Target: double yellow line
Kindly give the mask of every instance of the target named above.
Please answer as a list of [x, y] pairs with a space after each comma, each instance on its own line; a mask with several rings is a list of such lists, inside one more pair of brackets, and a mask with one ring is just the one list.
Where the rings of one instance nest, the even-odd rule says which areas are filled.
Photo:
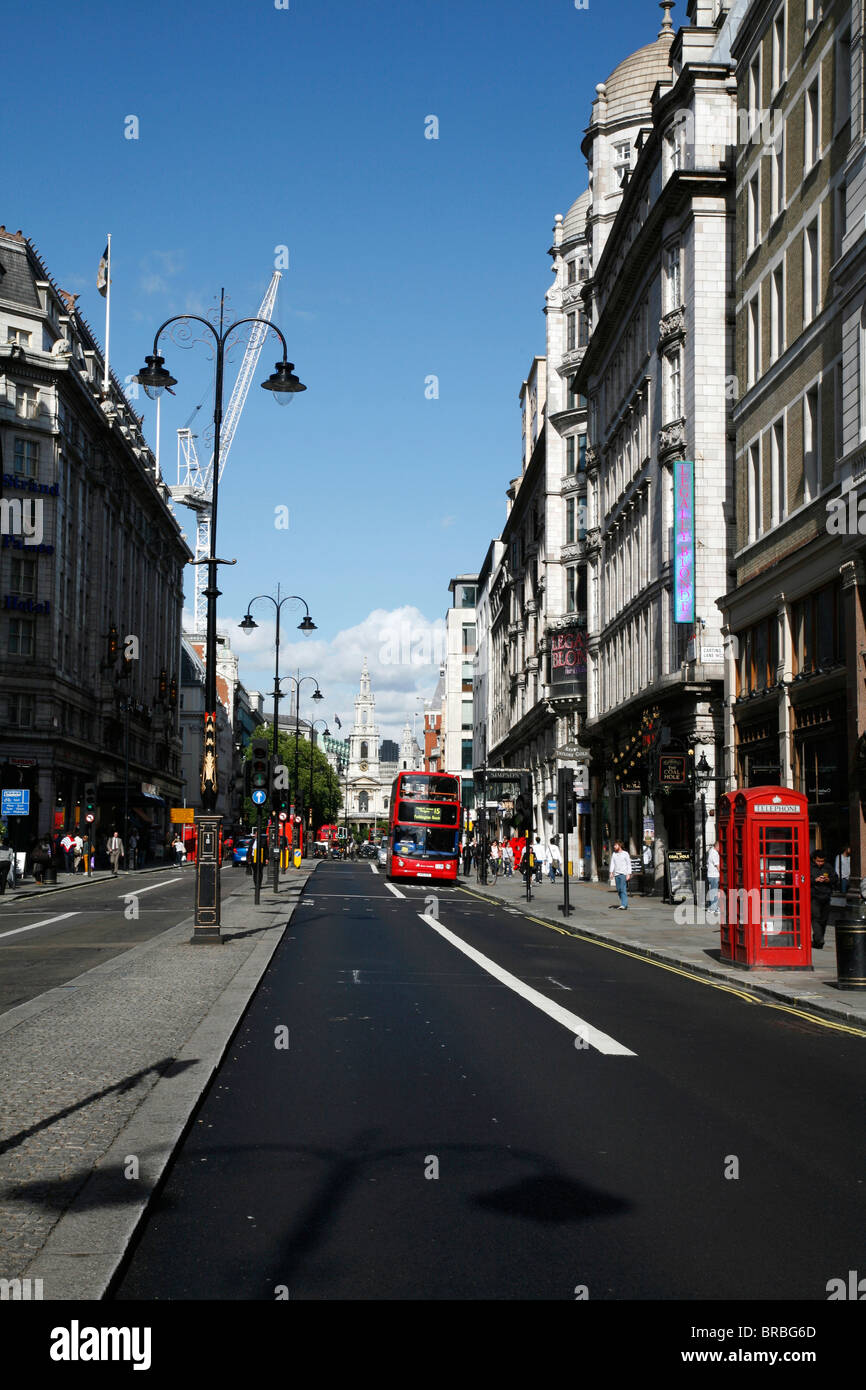
[[[787, 1013], [830, 1030], [866, 1039], [866, 1030], [812, 1013], [805, 1009], [766, 999], [728, 983], [714, 980], [684, 967], [673, 965], [620, 945], [575, 931], [569, 930], [534, 916], [519, 908], [515, 910], [526, 919], [560, 934], [616, 953], [669, 972], [691, 981], [713, 988], [734, 996], [746, 1003], [763, 1006]], [[485, 903], [497, 903], [495, 899], [474, 892], [462, 886], [458, 886], [460, 891]]]

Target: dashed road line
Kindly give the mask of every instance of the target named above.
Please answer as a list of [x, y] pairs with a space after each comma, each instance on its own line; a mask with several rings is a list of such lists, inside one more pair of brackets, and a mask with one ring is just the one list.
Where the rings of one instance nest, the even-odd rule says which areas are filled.
[[69, 912], [63, 914], [5, 932], [0, 935], [0, 940], [10, 936], [24, 932], [33, 930], [43, 926], [55, 923], [81, 914], [78, 912]]
[[386, 882], [385, 886], [394, 896], [401, 899], [405, 899], [407, 896], [393, 885]]

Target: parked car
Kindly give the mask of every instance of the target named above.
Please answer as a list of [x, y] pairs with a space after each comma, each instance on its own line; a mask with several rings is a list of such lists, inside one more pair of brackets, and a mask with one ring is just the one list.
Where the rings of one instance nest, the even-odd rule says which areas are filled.
[[232, 861], [235, 866], [245, 865], [247, 861], [247, 856], [253, 837], [239, 838], [235, 841], [232, 852]]
[[385, 868], [387, 867], [387, 850], [385, 846], [380, 846], [377, 852], [377, 857], [379, 866]]

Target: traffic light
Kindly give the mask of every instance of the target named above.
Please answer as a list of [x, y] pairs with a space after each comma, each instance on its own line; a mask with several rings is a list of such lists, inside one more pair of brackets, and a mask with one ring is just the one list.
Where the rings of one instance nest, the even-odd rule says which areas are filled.
[[574, 830], [576, 823], [576, 800], [574, 784], [574, 771], [570, 768], [559, 768], [559, 783], [558, 804], [560, 808], [559, 823], [560, 834], [567, 835]]
[[269, 746], [266, 739], [256, 738], [251, 741], [250, 774], [250, 787], [252, 792], [261, 790], [267, 793], [269, 789], [270, 779], [270, 769]]
[[86, 813], [95, 813], [96, 807], [96, 786], [93, 782], [85, 784], [84, 799]]
[[530, 773], [520, 773], [520, 789], [515, 804], [514, 817], [516, 825], [527, 835], [531, 833], [532, 827], [532, 779]]

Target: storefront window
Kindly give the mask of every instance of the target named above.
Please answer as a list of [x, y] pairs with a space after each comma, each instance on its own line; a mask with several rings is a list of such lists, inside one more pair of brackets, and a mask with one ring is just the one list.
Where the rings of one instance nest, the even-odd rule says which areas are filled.
[[842, 619], [841, 584], [837, 582], [795, 603], [792, 612], [793, 646], [793, 667], [795, 675], [807, 674], [839, 664], [843, 660], [844, 646]]
[[738, 695], [772, 688], [776, 683], [778, 656], [778, 624], [775, 615], [738, 634], [740, 657], [738, 669]]

